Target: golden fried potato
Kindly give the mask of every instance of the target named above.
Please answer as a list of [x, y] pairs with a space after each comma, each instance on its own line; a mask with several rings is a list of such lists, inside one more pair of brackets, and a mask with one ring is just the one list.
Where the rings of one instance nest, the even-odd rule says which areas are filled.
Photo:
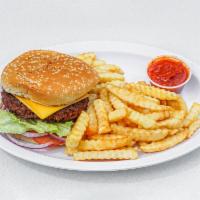
[[118, 125], [114, 124], [111, 125], [112, 133], [117, 134], [122, 134], [127, 135], [133, 139], [135, 141], [141, 141], [145, 142], [158, 141], [166, 137], [170, 132], [170, 130], [168, 129], [161, 129], [149, 130], [137, 128], [131, 128]]
[[89, 105], [93, 104], [94, 100], [98, 98], [97, 94], [93, 93], [91, 93], [90, 95], [89, 93], [88, 99], [89, 97], [89, 101], [88, 105]]
[[193, 122], [192, 123], [191, 125], [190, 123], [189, 129], [188, 138], [189, 138], [194, 134], [196, 130], [200, 128], [200, 119], [198, 119]]
[[83, 61], [90, 65], [94, 64], [93, 63], [96, 59], [96, 54], [92, 52], [87, 52], [89, 53], [83, 53], [78, 55], [77, 58], [78, 58]]
[[114, 86], [108, 85], [107, 88], [111, 93], [115, 95], [122, 100], [128, 104], [138, 106], [143, 108], [147, 108], [148, 109], [157, 111], [166, 110], [171, 110], [171, 108], [167, 106], [161, 105], [159, 105], [152, 101], [148, 99], [144, 98], [144, 95], [134, 94], [129, 91], [125, 89]]
[[171, 135], [171, 136], [176, 134], [181, 131], [185, 129], [180, 128], [178, 129], [168, 129], [170, 130], [169, 135]]
[[146, 143], [144, 143], [140, 144], [140, 149], [144, 152], [145, 152], [149, 153], [162, 151], [170, 148], [173, 147], [178, 144], [185, 140], [188, 135], [188, 130], [186, 129], [182, 131], [181, 131], [175, 135], [171, 136], [169, 136], [166, 138], [160, 141], [149, 143], [144, 144]]
[[95, 69], [97, 71], [100, 73], [105, 72], [109, 72], [121, 74], [125, 74], [124, 73], [120, 67], [116, 65], [106, 64], [107, 65], [96, 66]]
[[150, 84], [149, 84], [144, 81], [138, 81], [137, 84], [145, 85], [150, 86]]
[[66, 153], [70, 155], [71, 155], [75, 152], [76, 152], [78, 146], [83, 136], [88, 125], [89, 119], [88, 114], [86, 112], [82, 111], [82, 112], [75, 123], [69, 135], [66, 140]]
[[93, 104], [91, 104], [88, 108], [87, 112], [89, 117], [89, 121], [88, 126], [86, 131], [86, 135], [89, 136], [98, 134], [98, 128], [97, 119], [95, 111]]
[[148, 109], [139, 107], [137, 106], [129, 105], [129, 109], [130, 108], [134, 110], [143, 114], [150, 114], [154, 111]]
[[108, 117], [110, 122], [116, 122], [121, 120], [125, 118], [127, 114], [127, 112], [125, 108], [121, 109], [119, 109], [109, 112]]
[[186, 114], [187, 114], [188, 110], [186, 103], [183, 98], [184, 97], [179, 96], [179, 98], [177, 100], [179, 108], [179, 110], [183, 110], [185, 113]]
[[188, 114], [185, 119], [183, 123], [183, 127], [188, 127], [193, 121], [197, 120], [199, 115], [200, 115], [200, 104], [196, 103], [193, 103], [192, 107], [190, 109]]
[[157, 127], [156, 122], [155, 120], [150, 117], [149, 117], [144, 114], [138, 112], [132, 109], [128, 109], [128, 113], [129, 111], [127, 118], [128, 120], [141, 126], [147, 129], [152, 129]]
[[133, 128], [138, 128], [138, 124], [134, 123], [127, 118], [124, 118], [124, 119], [118, 122], [118, 124], [126, 127], [127, 126]]
[[138, 155], [136, 150], [133, 148], [124, 148], [126, 149], [114, 150], [110, 150], [98, 151], [94, 151], [78, 152], [74, 153], [73, 158], [75, 160], [124, 160], [133, 159], [137, 159]]
[[95, 67], [105, 65], [107, 63], [103, 60], [97, 59], [93, 61], [92, 66]]
[[176, 93], [168, 91], [163, 89], [157, 88], [153, 86], [150, 86], [136, 83], [132, 83], [132, 86], [138, 90], [139, 91], [148, 96], [162, 100], [176, 100], [178, 99], [178, 95]]
[[158, 127], [164, 128], [175, 129], [173, 128], [177, 129], [175, 128], [181, 128], [183, 124], [182, 125], [183, 118], [184, 120], [185, 112], [183, 111], [174, 111], [174, 113], [172, 117], [168, 119], [161, 121], [160, 121], [157, 123]]
[[160, 100], [160, 104], [163, 105], [167, 106], [167, 100]]
[[105, 72], [97, 74], [99, 75], [100, 81], [101, 83], [108, 82], [112, 81], [117, 80], [123, 81], [124, 80], [124, 76], [122, 74], [109, 72]]
[[112, 150], [121, 148], [126, 147], [128, 147], [132, 146], [132, 139], [129, 137], [125, 135], [120, 135], [122, 136], [118, 138], [106, 137], [101, 137], [98, 139], [86, 140], [82, 140], [79, 145], [78, 149], [80, 150], [78, 151], [93, 151], [108, 150]]
[[109, 93], [109, 99], [112, 105], [115, 109], [124, 109], [125, 108], [126, 110], [127, 107], [120, 99], [111, 93]]
[[104, 83], [101, 83], [95, 86], [96, 87], [91, 90], [91, 91], [95, 93], [98, 93], [102, 90], [100, 89], [106, 88], [106, 87], [108, 84], [113, 85], [120, 87], [123, 87], [126, 83], [123, 81], [116, 80], [108, 82]]
[[143, 93], [135, 88], [134, 88], [132, 84], [127, 84], [123, 87], [126, 89], [127, 89], [134, 94], [142, 95], [145, 99], [149, 100], [157, 104], [160, 104], [160, 100], [149, 96], [147, 96]]
[[135, 124], [138, 124], [145, 128], [156, 128], [156, 121], [153, 119], [145, 115], [127, 107], [122, 101], [115, 96], [111, 94], [109, 96], [111, 103], [115, 109], [126, 109], [128, 111], [127, 120]]
[[173, 109], [178, 110], [182, 110], [186, 113], [184, 114], [187, 114], [188, 110], [187, 106], [184, 100], [180, 95], [177, 100], [171, 100], [167, 101], [167, 105], [172, 107]]
[[100, 95], [99, 93], [100, 99], [102, 99], [104, 101], [106, 108], [107, 112], [109, 112], [113, 111], [112, 105], [111, 104], [109, 100], [108, 94], [108, 90], [105, 88], [104, 88], [100, 90]]
[[109, 122], [108, 118], [108, 114], [106, 110], [106, 107], [104, 101], [100, 100], [102, 99], [98, 99], [94, 101], [94, 107], [96, 112], [98, 123], [98, 133], [101, 134], [109, 133], [111, 131]]
[[125, 83], [123, 79], [123, 81], [117, 80], [113, 80], [115, 81], [111, 81], [104, 84], [108, 84], [120, 87], [124, 87], [126, 83]]
[[157, 121], [159, 120], [163, 120], [169, 118], [171, 116], [171, 112], [169, 111], [161, 111], [157, 112], [153, 112], [145, 115]]

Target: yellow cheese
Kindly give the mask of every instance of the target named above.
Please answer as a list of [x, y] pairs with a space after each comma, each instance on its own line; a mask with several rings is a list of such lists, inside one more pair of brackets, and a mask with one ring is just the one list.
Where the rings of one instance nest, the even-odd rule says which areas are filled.
[[17, 96], [15, 96], [17, 99], [25, 105], [41, 119], [44, 119], [56, 112], [64, 108], [65, 106], [66, 108], [66, 105], [62, 106], [45, 106], [34, 102], [28, 99]]

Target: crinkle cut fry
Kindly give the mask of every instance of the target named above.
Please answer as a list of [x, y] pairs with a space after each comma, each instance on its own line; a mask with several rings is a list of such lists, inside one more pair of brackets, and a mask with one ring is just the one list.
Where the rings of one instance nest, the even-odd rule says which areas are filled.
[[190, 109], [188, 114], [185, 119], [183, 123], [183, 127], [188, 127], [193, 121], [197, 120], [199, 115], [200, 115], [200, 104], [196, 103], [193, 103], [192, 107]]
[[82, 112], [75, 123], [69, 135], [66, 140], [66, 153], [70, 155], [71, 155], [76, 151], [79, 144], [83, 136], [88, 124], [89, 118], [86, 112], [82, 111]]
[[104, 101], [100, 100], [102, 99], [98, 99], [94, 101], [94, 106], [96, 113], [98, 121], [98, 133], [101, 134], [109, 133], [111, 131], [109, 122], [108, 118], [108, 114], [106, 110], [106, 107]]
[[96, 114], [93, 104], [92, 104], [90, 105], [89, 106], [87, 112], [89, 117], [89, 121], [86, 133], [87, 136], [89, 136], [93, 135], [98, 134], [98, 127]]
[[97, 151], [93, 151], [79, 152], [74, 153], [73, 158], [75, 160], [109, 160], [126, 160], [137, 159], [138, 157], [137, 151], [133, 148], [129, 148], [125, 149], [113, 150]]
[[137, 89], [137, 90], [142, 92], [144, 94], [148, 96], [162, 100], [177, 100], [179, 96], [176, 93], [168, 91], [163, 89], [157, 88], [153, 86], [146, 85], [135, 83], [133, 83], [132, 86]]
[[180, 143], [185, 140], [188, 135], [188, 130], [186, 129], [182, 131], [181, 131], [175, 135], [170, 136], [160, 141], [154, 142], [147, 144], [149, 143], [143, 143], [140, 145], [140, 149], [144, 152], [149, 153], [162, 151], [170, 148]]
[[188, 138], [190, 138], [196, 131], [196, 130], [200, 128], [200, 119], [199, 119], [195, 121], [191, 124], [190, 125], [188, 129], [189, 129]]
[[161, 129], [149, 130], [137, 128], [133, 128], [121, 126], [119, 125], [113, 124], [112, 126], [111, 124], [112, 133], [115, 134], [122, 134], [127, 135], [133, 139], [135, 141], [140, 141], [147, 142], [158, 141], [162, 139], [163, 139], [170, 134], [171, 130], [167, 129]]
[[144, 95], [134, 94], [127, 90], [122, 88], [117, 87], [112, 85], [108, 85], [107, 88], [108, 90], [122, 100], [128, 104], [138, 106], [143, 108], [147, 108], [148, 109], [157, 111], [166, 110], [171, 110], [171, 107], [162, 105], [159, 105], [152, 101], [148, 99], [144, 98]]
[[104, 139], [82, 140], [79, 145], [78, 149], [80, 150], [78, 151], [93, 151], [108, 150], [112, 150], [121, 148], [126, 147], [130, 147], [132, 144], [132, 139], [129, 137], [125, 135], [120, 138], [110, 139]]

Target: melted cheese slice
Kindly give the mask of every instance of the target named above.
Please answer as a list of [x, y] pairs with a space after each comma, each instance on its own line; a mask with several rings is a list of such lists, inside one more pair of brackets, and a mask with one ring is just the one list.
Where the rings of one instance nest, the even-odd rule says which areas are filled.
[[15, 96], [16, 98], [26, 106], [33, 112], [41, 119], [44, 119], [56, 112], [64, 108], [65, 106], [66, 108], [66, 105], [62, 106], [45, 106], [32, 101], [28, 99], [17, 96]]
[[[70, 105], [71, 105], [71, 104], [60, 106], [45, 106], [37, 103], [25, 98], [17, 96], [15, 96], [17, 99], [27, 107], [41, 119], [44, 119], [56, 112]], [[73, 104], [87, 97], [89, 95], [86, 95], [82, 97], [72, 103]]]

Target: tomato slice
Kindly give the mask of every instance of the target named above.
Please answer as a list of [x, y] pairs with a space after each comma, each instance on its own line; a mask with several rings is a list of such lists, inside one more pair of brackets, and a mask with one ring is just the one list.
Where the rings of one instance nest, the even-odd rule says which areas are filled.
[[32, 139], [39, 144], [43, 144], [51, 142], [53, 144], [49, 146], [53, 147], [63, 145], [64, 145], [64, 142], [63, 142], [51, 137], [52, 136], [47, 135], [45, 136], [44, 136], [33, 138]]

